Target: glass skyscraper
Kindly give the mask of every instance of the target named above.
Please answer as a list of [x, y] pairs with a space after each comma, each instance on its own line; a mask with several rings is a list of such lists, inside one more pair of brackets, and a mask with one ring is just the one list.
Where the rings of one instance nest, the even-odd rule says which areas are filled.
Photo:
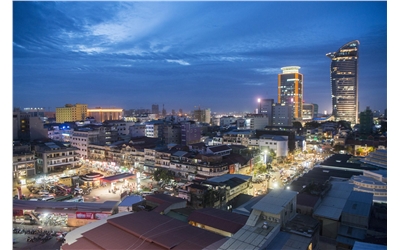
[[330, 77], [332, 93], [332, 114], [336, 121], [344, 120], [349, 122], [353, 125], [358, 123], [358, 114], [359, 110], [358, 99], [358, 49], [360, 44], [358, 40], [354, 40], [344, 45], [335, 52], [328, 53], [325, 55], [331, 58]]

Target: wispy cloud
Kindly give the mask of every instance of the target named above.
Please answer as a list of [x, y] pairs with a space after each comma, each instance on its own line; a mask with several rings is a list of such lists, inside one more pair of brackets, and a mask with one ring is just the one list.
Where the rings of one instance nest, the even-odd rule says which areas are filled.
[[259, 82], [247, 82], [243, 83], [243, 85], [252, 86], [260, 86], [265, 85], [265, 83]]
[[170, 59], [166, 59], [167, 62], [173, 63], [177, 63], [181, 65], [185, 65], [186, 66], [191, 64], [183, 60], [176, 60]]
[[23, 49], [27, 49], [25, 47], [14, 42], [13, 41], [13, 45]]
[[84, 52], [89, 54], [94, 53], [100, 53], [105, 51], [105, 48], [97, 47], [89, 47], [85, 45], [77, 45], [75, 46], [66, 46], [68, 47], [74, 52]]
[[258, 68], [253, 70], [264, 75], [275, 75], [279, 73], [280, 72], [280, 68]]

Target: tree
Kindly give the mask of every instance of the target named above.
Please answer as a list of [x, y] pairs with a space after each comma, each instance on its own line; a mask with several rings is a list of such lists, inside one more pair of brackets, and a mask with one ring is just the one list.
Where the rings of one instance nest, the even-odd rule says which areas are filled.
[[268, 156], [269, 154], [268, 161], [269, 162], [271, 162], [275, 159], [276, 155], [275, 151], [273, 149], [269, 149], [269, 153]]
[[174, 176], [173, 176], [172, 172], [162, 168], [158, 168], [154, 173], [154, 179], [155, 181], [159, 181], [162, 180], [167, 182], [172, 179], [173, 179]]
[[339, 121], [338, 120], [338, 124], [339, 128], [342, 128], [351, 130], [351, 123], [347, 121], [343, 120]]
[[318, 128], [321, 124], [315, 121], [311, 121], [313, 122], [306, 122], [304, 128], [310, 129], [314, 129]]

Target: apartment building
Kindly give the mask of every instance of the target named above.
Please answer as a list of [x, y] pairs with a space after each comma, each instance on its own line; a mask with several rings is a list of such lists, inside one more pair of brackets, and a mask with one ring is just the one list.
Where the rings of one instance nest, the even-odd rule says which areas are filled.
[[67, 146], [60, 142], [52, 141], [48, 141], [50, 142], [45, 142], [34, 145], [35, 156], [37, 159], [37, 163], [38, 171], [45, 174], [49, 173], [53, 171], [62, 171], [68, 168], [73, 168], [79, 161], [78, 148], [71, 146]]

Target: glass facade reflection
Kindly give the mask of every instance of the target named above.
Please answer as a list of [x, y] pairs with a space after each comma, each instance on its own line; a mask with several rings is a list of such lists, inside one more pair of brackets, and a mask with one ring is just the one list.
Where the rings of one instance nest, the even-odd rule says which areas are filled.
[[358, 123], [358, 114], [359, 110], [358, 99], [358, 49], [360, 44], [358, 40], [354, 40], [344, 45], [338, 50], [335, 52], [327, 53], [326, 56], [331, 58], [330, 77], [332, 92], [332, 113], [335, 118], [335, 121], [345, 120], [354, 124]]

